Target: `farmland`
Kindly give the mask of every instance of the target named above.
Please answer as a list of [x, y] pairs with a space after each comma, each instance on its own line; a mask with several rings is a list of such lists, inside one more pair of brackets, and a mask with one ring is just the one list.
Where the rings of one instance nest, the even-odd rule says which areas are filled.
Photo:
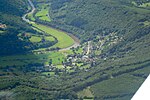
[[48, 16], [49, 11], [48, 13], [49, 9], [48, 11], [49, 7], [48, 9], [49, 5], [44, 4], [40, 4], [39, 6], [38, 4], [38, 9], [36, 15], [35, 13], [35, 17], [39, 18], [41, 20], [50, 22], [51, 21], [49, 15]]
[[28, 14], [27, 18], [33, 21], [35, 21], [35, 17], [34, 19], [32, 12], [31, 14]]
[[51, 63], [55, 65], [57, 64], [61, 64], [65, 57], [62, 53], [56, 52], [49, 52], [51, 53], [44, 54], [40, 54], [35, 56], [34, 54], [21, 55], [9, 56], [4, 57], [0, 57], [0, 63], [4, 65], [0, 65], [4, 67], [7, 66], [14, 66], [12, 65], [20, 66], [27, 65], [33, 63], [37, 63], [46, 64], [46, 63], [50, 61], [48, 60], [52, 59], [53, 62]]
[[46, 26], [40, 24], [32, 23], [32, 27], [33, 26], [39, 29], [40, 29], [46, 33], [51, 35], [57, 38], [58, 42], [59, 43], [57, 43], [53, 46], [51, 47], [55, 48], [57, 47], [60, 48], [66, 48], [74, 44], [74, 40], [68, 35], [64, 32], [62, 31], [57, 30], [50, 27]]
[[31, 42], [40, 42], [41, 40], [41, 38], [40, 37], [32, 36], [30, 39]]

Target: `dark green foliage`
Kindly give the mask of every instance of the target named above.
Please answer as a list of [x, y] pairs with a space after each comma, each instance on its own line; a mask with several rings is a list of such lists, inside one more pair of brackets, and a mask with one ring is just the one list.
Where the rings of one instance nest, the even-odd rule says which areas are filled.
[[[98, 33], [96, 34], [99, 35], [108, 34], [111, 32], [118, 32], [118, 34], [121, 34], [128, 33], [131, 31], [132, 31], [131, 35], [133, 33], [137, 33], [138, 30], [140, 30], [138, 26], [139, 26], [139, 22], [138, 21], [142, 18], [144, 18], [145, 20], [146, 16], [145, 15], [149, 13], [149, 10], [144, 9], [142, 8], [132, 7], [131, 0], [126, 1], [122, 0], [112, 0], [114, 1], [106, 0], [99, 0], [101, 1], [95, 0], [77, 0], [79, 1], [66, 2], [63, 7], [55, 9], [50, 9], [50, 15], [53, 20], [57, 26], [58, 27], [67, 31], [72, 31], [70, 32], [78, 36], [84, 41], [90, 40], [96, 36], [92, 34]], [[52, 2], [51, 7], [55, 5], [57, 5], [56, 4]], [[57, 4], [63, 4], [58, 2]], [[146, 18], [149, 19], [149, 17]]]
[[51, 6], [53, 10], [61, 8], [63, 5], [64, 7], [64, 3], [67, 2], [72, 1], [70, 0], [52, 0], [52, 5]]
[[0, 53], [1, 57], [3, 55], [12, 55], [24, 53], [28, 52], [30, 50], [41, 48], [48, 47], [46, 46], [51, 46], [57, 42], [57, 40], [53, 42], [47, 41], [43, 43], [37, 43], [34, 44], [29, 41], [29, 39], [24, 40], [20, 40], [18, 36], [18, 34], [32, 33], [33, 34], [42, 34], [32, 29], [32, 27], [30, 25], [23, 21], [21, 17], [23, 16], [23, 14], [27, 12], [27, 6], [26, 1], [20, 0], [13, 0], [15, 1], [9, 0], [0, 0], [0, 7], [3, 9], [0, 9], [0, 24], [2, 24], [6, 25], [6, 28], [0, 30], [4, 30], [2, 34], [0, 34], [0, 39], [1, 43], [0, 48], [1, 52]]
[[[106, 36], [115, 31], [119, 37], [122, 37], [122, 40], [113, 45], [108, 46], [108, 48], [104, 50], [101, 55], [96, 55], [97, 59], [95, 64], [91, 63], [92, 67], [84, 70], [78, 70], [71, 74], [63, 73], [58, 75], [52, 76], [43, 75], [40, 71], [35, 72], [37, 68], [44, 68], [42, 63], [32, 63], [26, 66], [8, 66], [0, 70], [0, 90], [13, 92], [12, 97], [16, 99], [70, 99], [78, 99], [77, 92], [89, 87], [96, 100], [102, 100], [106, 99], [111, 100], [127, 100], [131, 98], [148, 75], [150, 71], [150, 51], [150, 25], [145, 25], [144, 22], [149, 21], [150, 17], [149, 18], [150, 13], [149, 9], [145, 8], [136, 7], [130, 2], [134, 1], [140, 4], [146, 1], [144, 0], [82, 0], [50, 0], [51, 4], [50, 15], [53, 21], [51, 23], [38, 20], [35, 21], [73, 33], [77, 36], [84, 42], [89, 40], [94, 41], [93, 43], [97, 44], [99, 41], [96, 36]], [[28, 42], [22, 42], [18, 40], [16, 35], [21, 32], [26, 32], [37, 33], [31, 30], [30, 26], [22, 22], [20, 17], [17, 16], [21, 14], [12, 15], [1, 13], [1, 23], [4, 23], [8, 24], [8, 29], [6, 29], [5, 35], [0, 38], [2, 41], [1, 50], [13, 53], [12, 50], [15, 49], [15, 51], [20, 52], [19, 50], [25, 51], [23, 47], [31, 44]], [[9, 42], [16, 44], [11, 47]], [[51, 65], [52, 61], [50, 59], [49, 64]], [[11, 12], [14, 14], [17, 12]], [[89, 98], [88, 96], [84, 98]], [[10, 19], [7, 17], [11, 17]], [[57, 68], [56, 71], [57, 74]]]
[[27, 7], [25, 1], [21, 0], [0, 0], [0, 9], [1, 7], [0, 12], [1, 12], [9, 14], [22, 16], [22, 15], [27, 9]]
[[26, 23], [22, 22], [21, 17], [18, 17], [23, 15], [23, 14], [27, 9], [27, 8], [24, 1], [20, 0], [13, 0], [15, 1], [9, 0], [0, 0], [0, 8], [1, 6], [0, 13], [0, 22], [1, 24], [5, 24], [7, 26], [4, 32], [0, 36], [1, 45], [0, 46], [0, 51], [1, 49], [0, 55], [7, 55], [19, 53], [23, 53], [27, 50], [24, 48], [25, 44], [28, 44], [29, 46], [29, 43], [19, 40], [17, 36], [18, 34], [26, 31], [32, 31], [32, 30]]

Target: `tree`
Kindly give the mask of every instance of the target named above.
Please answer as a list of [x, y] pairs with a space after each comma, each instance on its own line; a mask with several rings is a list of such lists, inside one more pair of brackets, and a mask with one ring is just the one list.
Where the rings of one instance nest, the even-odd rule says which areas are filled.
[[52, 59], [50, 59], [49, 64], [51, 67], [52, 63]]

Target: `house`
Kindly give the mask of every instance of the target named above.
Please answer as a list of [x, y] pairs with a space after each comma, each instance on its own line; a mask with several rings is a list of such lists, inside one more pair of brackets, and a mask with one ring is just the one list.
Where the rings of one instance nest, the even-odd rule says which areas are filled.
[[87, 55], [83, 55], [85, 56], [82, 56], [82, 60], [84, 60], [85, 61], [89, 59], [89, 57]]
[[0, 28], [3, 29], [7, 28], [6, 24], [4, 24], [0, 23]]

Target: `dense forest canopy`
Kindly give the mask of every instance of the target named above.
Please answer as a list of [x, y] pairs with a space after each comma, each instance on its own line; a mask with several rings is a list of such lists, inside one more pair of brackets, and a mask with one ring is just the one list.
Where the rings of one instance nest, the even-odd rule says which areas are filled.
[[[69, 2], [65, 0], [64, 1], [63, 3], [58, 0], [54, 0], [56, 1], [52, 1], [50, 12], [50, 14], [54, 22], [59, 23], [56, 25], [58, 25], [62, 28], [70, 31], [81, 38], [81, 40], [89, 40], [93, 38], [97, 35], [99, 34], [102, 35], [108, 34], [111, 32], [118, 32], [118, 34], [122, 34], [127, 33], [132, 30], [135, 34], [137, 32], [135, 28], [136, 27], [140, 30], [138, 26], [139, 22], [142, 20], [148, 20], [150, 19], [148, 15], [149, 15], [149, 8], [147, 8], [147, 11], [145, 8], [141, 8], [137, 7], [132, 4], [133, 0], [125, 0], [127, 1], [121, 0], [106, 0], [79, 0], [77, 2], [77, 0]], [[149, 1], [144, 0], [142, 1], [133, 1], [139, 3], [147, 2]], [[59, 7], [57, 6], [60, 5]]]
[[22, 16], [22, 15], [27, 9], [27, 7], [25, 1], [21, 0], [12, 0], [14, 1], [10, 0], [0, 0], [0, 8], [1, 6], [0, 12], [6, 13], [9, 14]]

